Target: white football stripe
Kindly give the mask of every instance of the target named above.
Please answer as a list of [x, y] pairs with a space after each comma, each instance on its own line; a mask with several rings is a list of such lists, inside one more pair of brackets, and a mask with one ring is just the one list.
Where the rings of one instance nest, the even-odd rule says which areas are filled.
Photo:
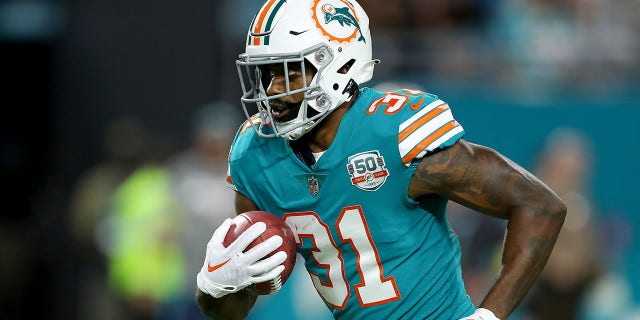
[[450, 121], [454, 120], [453, 116], [450, 110], [446, 110], [434, 118], [427, 122], [417, 129], [403, 140], [399, 145], [400, 153], [402, 157], [406, 156], [411, 150], [425, 139], [436, 131], [441, 127]]
[[457, 134], [463, 131], [463, 127], [461, 125], [457, 125], [457, 126], [453, 128], [439, 138], [428, 146], [427, 146], [426, 150], [430, 151], [434, 150], [439, 146]]
[[463, 127], [460, 125], [458, 125], [446, 133], [428, 146], [415, 157], [416, 158], [420, 158], [424, 156], [426, 152], [432, 151], [434, 150], [449, 139], [459, 133], [463, 131]]
[[419, 111], [411, 117], [402, 123], [399, 127], [399, 132], [401, 132], [423, 116], [438, 106], [439, 106], [445, 103], [445, 102], [439, 99], [435, 101], [424, 107]]

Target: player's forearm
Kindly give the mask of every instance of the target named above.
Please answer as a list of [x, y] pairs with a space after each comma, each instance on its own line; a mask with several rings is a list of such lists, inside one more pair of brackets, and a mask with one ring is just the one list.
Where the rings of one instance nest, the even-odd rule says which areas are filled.
[[219, 319], [240, 320], [245, 318], [254, 304], [257, 298], [256, 295], [249, 293], [244, 290], [231, 294], [229, 294], [217, 299], [196, 289], [196, 302], [204, 314], [211, 319]]
[[498, 318], [505, 319], [512, 312], [525, 296], [543, 269], [554, 246], [563, 223], [566, 212], [566, 207], [562, 202], [555, 198], [548, 201], [548, 205], [541, 209], [535, 210], [520, 208], [514, 209], [509, 220], [504, 247], [502, 268], [495, 283], [480, 306], [493, 311]]

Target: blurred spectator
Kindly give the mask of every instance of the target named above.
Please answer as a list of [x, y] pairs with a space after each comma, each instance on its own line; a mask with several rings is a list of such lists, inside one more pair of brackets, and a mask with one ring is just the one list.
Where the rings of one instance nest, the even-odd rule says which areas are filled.
[[391, 6], [388, 1], [378, 0], [370, 0], [362, 4], [372, 22], [372, 25], [380, 28], [391, 29], [418, 29], [424, 32], [431, 32], [434, 30], [457, 29], [476, 27], [484, 22], [487, 12], [493, 1], [463, 0], [450, 1], [440, 0], [405, 0], [395, 1]]
[[407, 74], [422, 77], [441, 77], [450, 80], [468, 80], [472, 77], [487, 77], [493, 75], [494, 69], [490, 64], [494, 59], [495, 53], [488, 49], [488, 43], [483, 39], [489, 17], [497, 1], [458, 0], [454, 1], [430, 0], [406, 0], [395, 2], [391, 6], [387, 1], [373, 0], [362, 4], [369, 14], [371, 27], [379, 29], [374, 36], [375, 49], [374, 56], [382, 59], [383, 63], [376, 70], [377, 74], [392, 77], [406, 78]]
[[110, 123], [105, 130], [103, 141], [103, 150], [105, 159], [93, 167], [85, 171], [77, 181], [71, 196], [70, 211], [70, 229], [75, 238], [85, 245], [93, 246], [94, 242], [95, 227], [108, 211], [113, 193], [117, 186], [135, 169], [142, 159], [147, 138], [147, 132], [137, 120], [129, 118], [123, 118]]
[[640, 320], [640, 306], [634, 300], [634, 295], [632, 285], [625, 273], [629, 271], [632, 277], [636, 274], [635, 270], [628, 270], [622, 263], [622, 255], [628, 254], [628, 250], [632, 240], [634, 232], [633, 227], [629, 220], [628, 215], [622, 215], [618, 213], [610, 213], [603, 223], [604, 234], [603, 241], [606, 251], [602, 253], [601, 260], [608, 262], [607, 267], [603, 274], [593, 283], [585, 295], [582, 306], [580, 320], [607, 320], [611, 319]]
[[362, 5], [369, 17], [371, 22], [371, 26], [377, 26], [383, 29], [408, 29], [410, 22], [407, 18], [410, 8], [407, 0], [402, 0], [394, 2], [394, 5], [389, 5], [389, 2], [382, 0], [371, 0], [362, 2]]
[[579, 312], [586, 292], [602, 271], [600, 251], [594, 206], [589, 195], [589, 183], [593, 153], [589, 140], [581, 133], [571, 129], [559, 128], [550, 134], [540, 156], [537, 168], [537, 175], [563, 199], [568, 209], [564, 224], [554, 249], [542, 274], [527, 298], [526, 308], [531, 319], [550, 320], [566, 320], [579, 319]]
[[103, 133], [103, 140], [102, 144], [104, 159], [94, 166], [86, 170], [75, 183], [70, 197], [68, 229], [76, 246], [80, 266], [77, 280], [79, 284], [77, 316], [81, 319], [89, 319], [104, 320], [120, 318], [119, 308], [107, 285], [107, 272], [105, 257], [96, 244], [96, 234], [99, 223], [108, 215], [115, 190], [137, 166], [143, 157], [148, 133], [140, 122], [132, 118], [120, 118], [108, 124]]
[[226, 186], [227, 158], [230, 146], [236, 131], [242, 122], [238, 109], [221, 102], [206, 104], [195, 111], [191, 118], [191, 139], [188, 148], [171, 159], [169, 166], [171, 177], [172, 190], [183, 210], [184, 227], [180, 234], [179, 242], [185, 255], [185, 272], [184, 277], [189, 289], [184, 297], [184, 303], [186, 315], [180, 319], [204, 319], [202, 313], [198, 308], [193, 299], [195, 288], [195, 276], [202, 266], [203, 256], [207, 243], [216, 227], [226, 218], [231, 218], [235, 216], [233, 191]]
[[464, 0], [449, 1], [443, 0], [431, 0], [427, 1], [421, 0], [406, 0], [409, 9], [406, 13], [409, 18], [411, 27], [425, 30], [442, 29], [462, 29], [478, 27], [483, 23], [486, 17], [486, 13], [487, 5], [492, 1]]
[[630, 80], [637, 79], [640, 69], [640, 61], [637, 54], [640, 50], [640, 39], [637, 35], [640, 30], [640, 2], [633, 0], [622, 0], [613, 2], [597, 0], [570, 0], [576, 13], [577, 24], [579, 29], [580, 49], [576, 56], [582, 66], [572, 76], [572, 80], [609, 88], [613, 85], [618, 85]]
[[180, 209], [172, 193], [169, 172], [163, 165], [151, 163], [143, 165], [137, 169], [119, 186], [114, 195], [112, 208], [109, 217], [105, 222], [102, 239], [108, 258], [109, 279], [112, 290], [124, 300], [127, 311], [127, 319], [141, 320], [150, 319], [178, 319], [173, 312], [179, 312], [179, 300], [185, 290], [186, 284], [183, 277], [184, 267], [184, 258], [178, 242], [178, 236], [181, 230], [181, 214]]
[[524, 80], [528, 83], [545, 84], [544, 80], [555, 80], [561, 78], [572, 69], [579, 66], [580, 56], [575, 12], [568, 1], [530, 0], [517, 0], [515, 1], [503, 1], [500, 9], [497, 13], [493, 30], [497, 34], [496, 43], [502, 51], [508, 79]]
[[169, 150], [171, 140], [166, 137], [152, 136], [138, 122], [126, 119], [109, 126], [106, 145], [113, 151], [102, 164], [89, 170], [89, 178], [81, 178], [71, 201], [70, 228], [74, 237], [89, 254], [86, 254], [78, 299], [79, 306], [78, 319], [155, 319], [158, 314], [171, 314], [171, 302], [183, 291], [182, 267], [182, 255], [175, 239], [180, 227], [178, 207], [171, 193], [168, 174], [163, 165]]
[[636, 35], [640, 30], [640, 2], [628, 0], [612, 2], [595, 0], [576, 1], [572, 0], [555, 1], [545, 0], [479, 1], [402, 0], [391, 6], [378, 0], [362, 4], [369, 12], [372, 28], [380, 28], [374, 39], [376, 46], [375, 56], [384, 60], [376, 72], [396, 78], [399, 74], [415, 74], [422, 77], [462, 81], [487, 79], [514, 86], [539, 97], [556, 89], [589, 87], [605, 90], [637, 78], [640, 73], [640, 59], [636, 58], [640, 47], [640, 39]]
[[613, 79], [617, 81], [633, 76], [633, 70], [638, 71], [637, 55], [639, 42], [634, 30], [633, 19], [629, 12], [640, 9], [631, 2], [624, 2], [629, 11], [621, 10], [614, 6], [614, 2], [591, 0], [583, 1], [565, 0], [561, 1], [541, 0], [517, 0], [515, 1], [502, 1], [499, 9], [495, 13], [493, 22], [494, 49], [504, 60], [502, 68], [495, 73], [506, 75], [508, 81], [516, 81], [531, 89], [531, 85], [541, 88], [550, 88], [571, 81], [573, 86], [581, 84], [597, 85], [607, 87]]

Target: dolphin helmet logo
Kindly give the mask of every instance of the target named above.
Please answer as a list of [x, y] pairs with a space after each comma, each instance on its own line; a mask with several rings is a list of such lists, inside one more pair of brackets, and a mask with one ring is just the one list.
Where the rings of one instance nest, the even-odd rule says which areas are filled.
[[357, 29], [360, 34], [358, 41], [362, 41], [366, 42], [365, 38], [362, 36], [362, 32], [358, 23], [356, 19], [349, 11], [350, 7], [335, 8], [330, 4], [326, 4], [322, 6], [322, 10], [325, 14], [325, 25], [332, 21], [336, 21], [342, 26], [346, 25], [349, 26], [353, 26]]
[[[331, 1], [315, 0], [313, 7], [313, 18], [318, 28], [327, 38], [340, 42], [349, 42], [355, 39], [359, 35], [357, 41], [367, 42], [363, 35], [359, 24], [359, 20], [352, 5], [344, 0], [335, 0]], [[324, 4], [320, 5], [321, 1]]]

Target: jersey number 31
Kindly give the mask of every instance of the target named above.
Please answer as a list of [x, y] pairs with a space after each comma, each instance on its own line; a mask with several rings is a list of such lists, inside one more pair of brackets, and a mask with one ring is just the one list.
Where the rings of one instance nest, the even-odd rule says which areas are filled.
[[[360, 278], [360, 283], [353, 284], [361, 307], [367, 307], [382, 304], [400, 299], [400, 295], [394, 277], [384, 277], [384, 273], [380, 258], [370, 234], [361, 206], [348, 206], [343, 209], [335, 225], [342, 243], [349, 242], [356, 256], [356, 265]], [[297, 212], [284, 214], [283, 219], [293, 230], [297, 230], [296, 239], [297, 246], [302, 246], [302, 238], [309, 238], [314, 247], [311, 251], [311, 256], [318, 266], [327, 270], [326, 274], [328, 281], [324, 282], [318, 274], [310, 273], [314, 285], [326, 303], [337, 309], [343, 310], [350, 295], [350, 287], [345, 275], [343, 254], [332, 238], [328, 227], [315, 212]]]

